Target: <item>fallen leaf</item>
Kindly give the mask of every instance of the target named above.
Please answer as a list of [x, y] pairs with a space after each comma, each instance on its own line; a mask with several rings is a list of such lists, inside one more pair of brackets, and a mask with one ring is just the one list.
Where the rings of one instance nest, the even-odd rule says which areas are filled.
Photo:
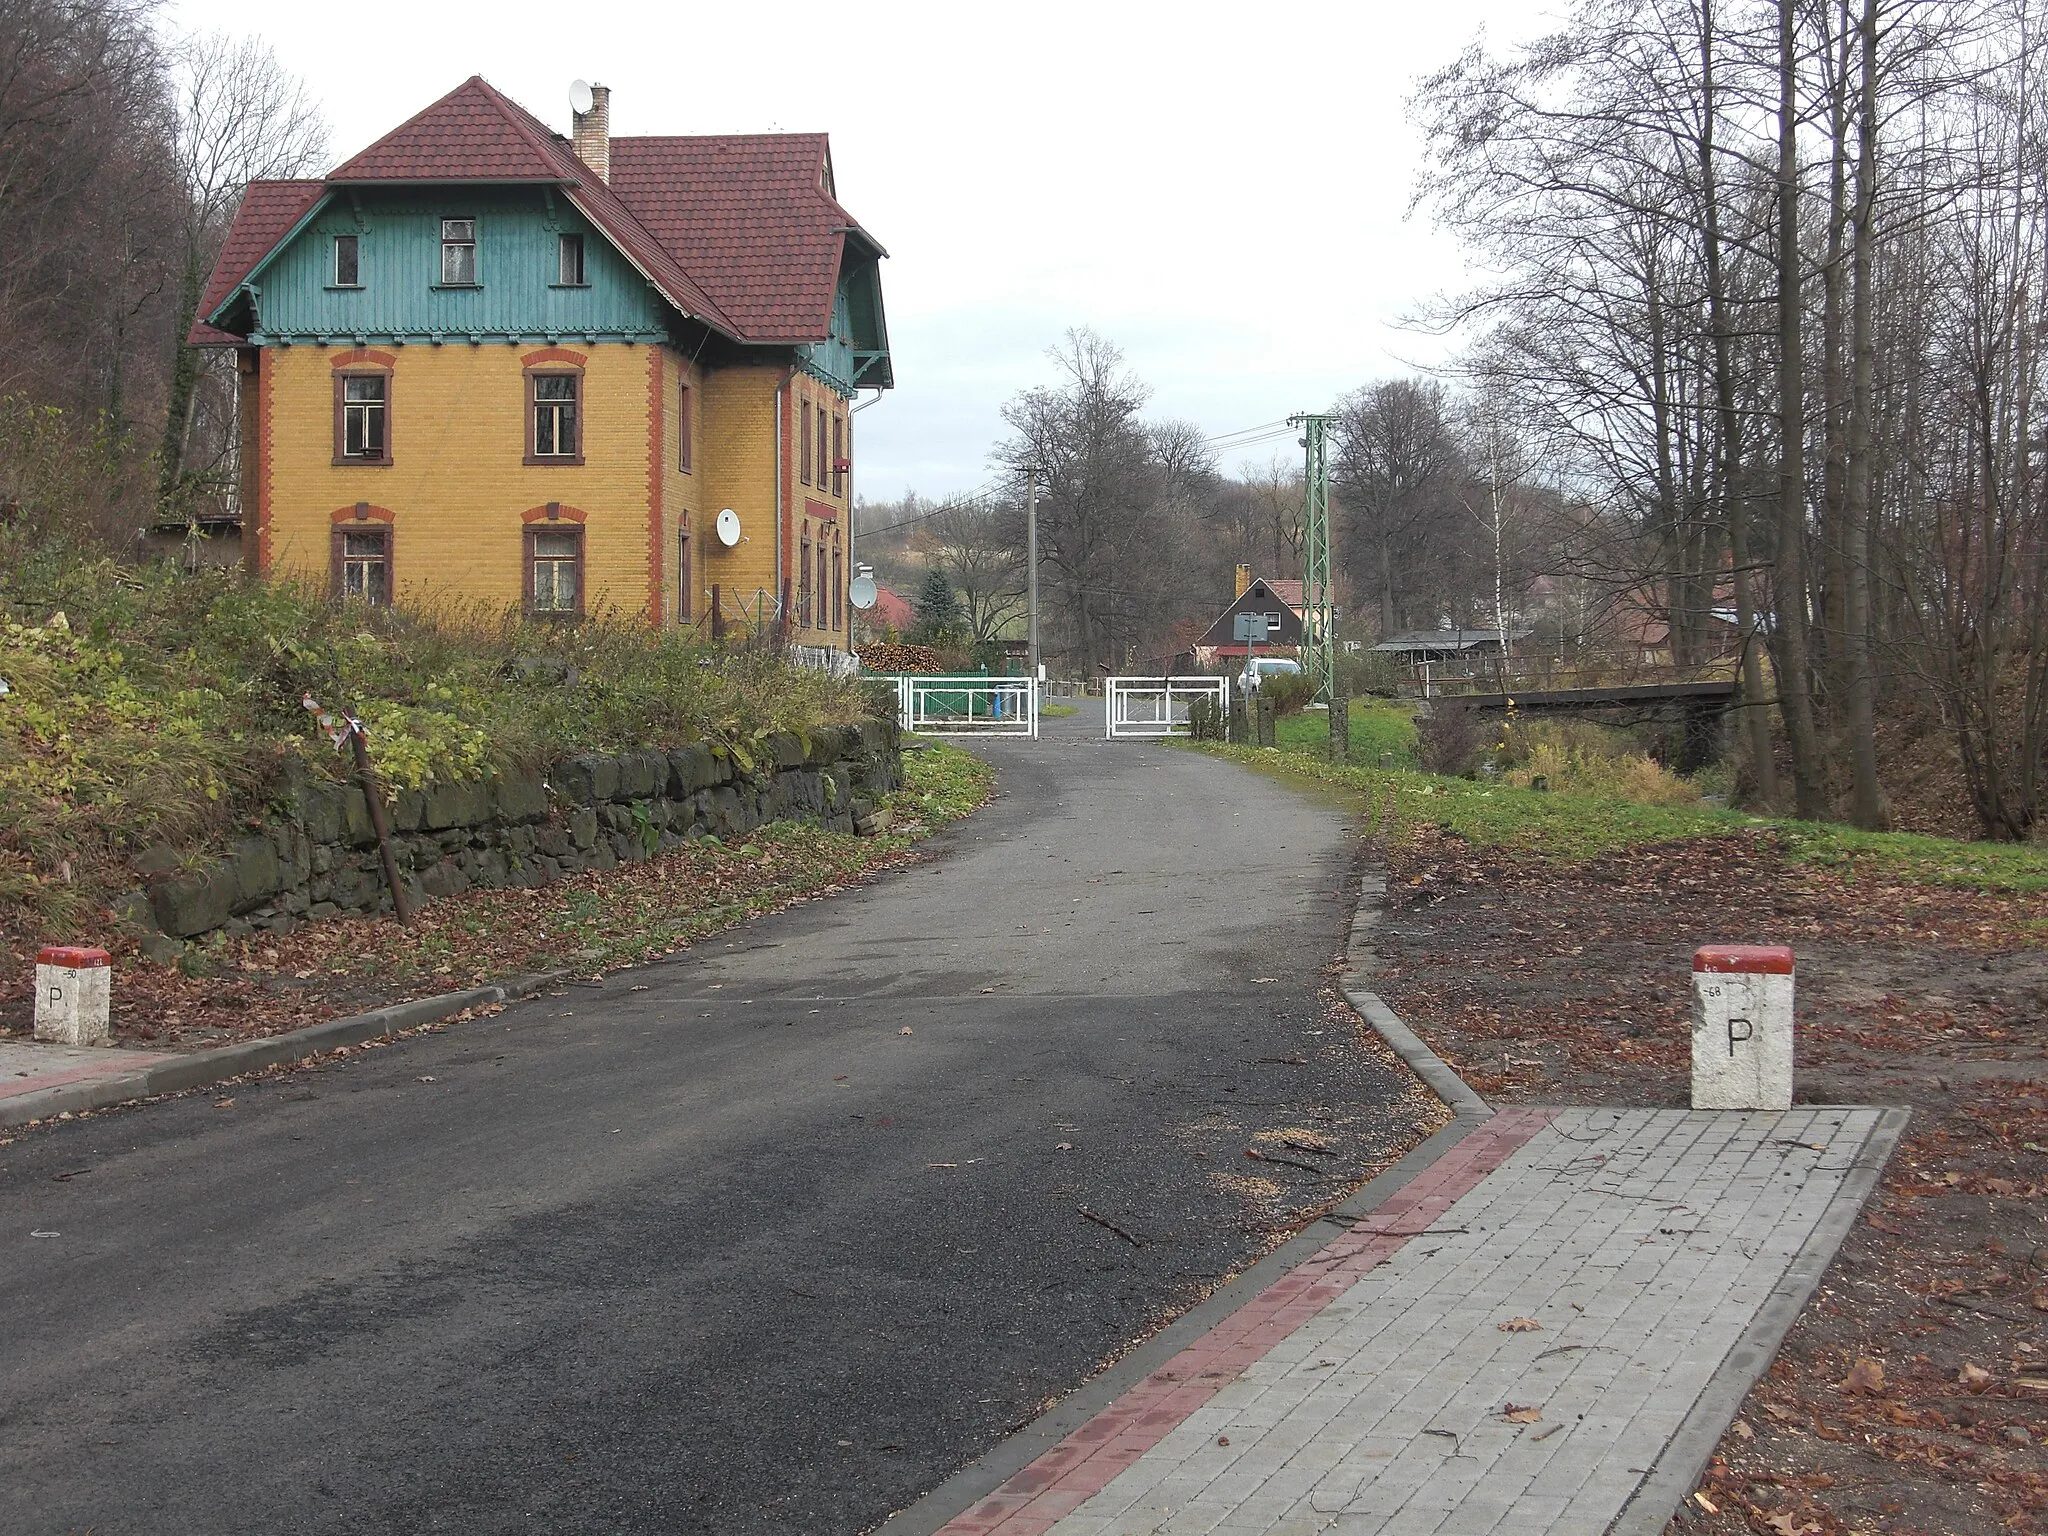
[[1818, 1536], [1822, 1529], [1819, 1524], [1801, 1519], [1788, 1513], [1781, 1513], [1767, 1517], [1765, 1523], [1769, 1529], [1784, 1536]]
[[1227, 1435], [1218, 1437], [1217, 1442], [1218, 1446], [1227, 1447], [1231, 1443], [1229, 1437]]
[[1074, 1144], [1067, 1142], [1056, 1143], [1056, 1150], [1061, 1151], [1067, 1151], [1074, 1150]]
[[1974, 1390], [1988, 1385], [1995, 1379], [1991, 1372], [1972, 1363], [1965, 1362], [1958, 1370], [1956, 1379], [1959, 1385]]
[[222, 1108], [233, 1107], [235, 1101], [232, 1097], [216, 1100], [213, 1107]]
[[1519, 1423], [1533, 1423], [1541, 1420], [1540, 1407], [1529, 1405], [1517, 1405], [1511, 1402], [1506, 1402], [1501, 1411], [1503, 1418], [1510, 1422]]
[[1692, 1496], [1693, 1501], [1705, 1512], [1711, 1515], [1719, 1514], [1719, 1507], [1703, 1492], [1695, 1492]]
[[899, 1035], [908, 1036], [913, 1034], [913, 1029], [909, 1026], [904, 1026], [899, 1029]]
[[1515, 1317], [1499, 1324], [1497, 1329], [1505, 1333], [1523, 1333], [1543, 1330], [1542, 1325], [1533, 1319], [1525, 1317]]
[[433, 1083], [437, 1081], [436, 1077], [431, 1075], [424, 1075], [416, 1078], [416, 1081], [422, 1083]]
[[1755, 1433], [1745, 1420], [1738, 1418], [1731, 1425], [1732, 1432], [1740, 1438], [1746, 1441], [1754, 1441]]
[[1837, 1390], [1848, 1393], [1873, 1396], [1882, 1395], [1884, 1388], [1884, 1371], [1882, 1363], [1869, 1357], [1859, 1357], [1844, 1380], [1837, 1384]]

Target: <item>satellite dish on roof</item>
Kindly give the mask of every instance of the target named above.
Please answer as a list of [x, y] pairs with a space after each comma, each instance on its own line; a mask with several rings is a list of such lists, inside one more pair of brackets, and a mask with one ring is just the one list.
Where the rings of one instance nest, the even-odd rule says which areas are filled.
[[849, 585], [848, 596], [853, 606], [858, 610], [865, 611], [874, 607], [878, 598], [878, 586], [870, 575], [857, 575]]
[[730, 508], [725, 508], [718, 513], [715, 522], [715, 532], [721, 543], [727, 547], [735, 547], [741, 539], [741, 522], [736, 512]]
[[573, 112], [579, 115], [586, 114], [591, 110], [594, 100], [591, 86], [583, 79], [575, 79], [570, 86], [570, 102]]

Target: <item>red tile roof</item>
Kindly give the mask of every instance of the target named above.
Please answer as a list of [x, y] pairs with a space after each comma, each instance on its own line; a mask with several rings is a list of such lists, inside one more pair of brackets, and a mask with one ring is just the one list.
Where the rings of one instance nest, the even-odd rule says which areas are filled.
[[[445, 182], [510, 181], [555, 182], [564, 179], [565, 167], [551, 150], [549, 130], [478, 76], [472, 77], [333, 171], [327, 179], [339, 182], [423, 181]], [[582, 172], [580, 166], [567, 172], [571, 179]]]
[[758, 341], [816, 341], [827, 336], [846, 235], [860, 226], [828, 192], [829, 145], [823, 133], [617, 138], [611, 144], [612, 187], [636, 216], [709, 290], [746, 339]]
[[[326, 184], [414, 182], [537, 182], [558, 186], [678, 308], [745, 342], [786, 343], [823, 340], [830, 330], [837, 279], [848, 233], [883, 254], [829, 191], [829, 147], [825, 134], [614, 138], [609, 186], [577, 160], [568, 142], [480, 77], [473, 77], [332, 172]], [[315, 182], [252, 182], [207, 289], [192, 341], [221, 343], [236, 339], [203, 323], [311, 206], [324, 184]]]
[[188, 342], [194, 345], [216, 345], [241, 340], [217, 329], [204, 321], [227, 299], [252, 268], [298, 223], [324, 192], [323, 182], [308, 180], [251, 182], [241, 201], [201, 301]]

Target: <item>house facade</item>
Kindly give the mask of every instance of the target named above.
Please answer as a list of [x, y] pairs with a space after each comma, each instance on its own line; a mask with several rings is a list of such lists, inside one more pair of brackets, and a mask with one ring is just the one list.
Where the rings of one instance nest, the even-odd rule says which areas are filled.
[[[1302, 582], [1251, 577], [1249, 567], [1239, 567], [1237, 595], [1192, 646], [1194, 664], [1212, 670], [1221, 662], [1244, 659], [1249, 648], [1263, 654], [1300, 648], [1306, 636]], [[1235, 636], [1237, 615], [1257, 612], [1266, 616], [1268, 639], [1253, 647]]]
[[613, 138], [602, 86], [565, 138], [475, 77], [320, 180], [251, 183], [195, 319], [194, 342], [235, 349], [241, 376], [244, 554], [260, 571], [323, 583], [336, 595], [375, 603], [442, 596], [553, 617], [616, 609], [661, 625], [772, 627], [797, 644], [847, 649], [854, 407], [863, 392], [892, 386], [878, 269], [885, 252], [836, 200], [829, 144], [823, 134]]

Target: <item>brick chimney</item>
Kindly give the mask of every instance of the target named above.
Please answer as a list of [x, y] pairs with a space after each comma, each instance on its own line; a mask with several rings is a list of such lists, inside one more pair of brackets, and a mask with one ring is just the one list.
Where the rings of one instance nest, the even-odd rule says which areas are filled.
[[1247, 592], [1252, 581], [1252, 566], [1247, 563], [1239, 563], [1236, 568], [1236, 586], [1235, 597], [1241, 597]]
[[609, 182], [610, 135], [609, 130], [609, 88], [600, 84], [592, 84], [590, 88], [593, 104], [588, 112], [572, 113], [572, 142], [576, 156], [603, 181]]

